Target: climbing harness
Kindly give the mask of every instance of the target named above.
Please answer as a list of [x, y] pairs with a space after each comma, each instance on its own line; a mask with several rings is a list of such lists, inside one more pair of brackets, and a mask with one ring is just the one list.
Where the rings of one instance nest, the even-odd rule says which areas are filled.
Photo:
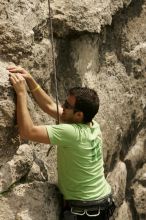
[[52, 15], [51, 11], [50, 0], [48, 0], [49, 17], [49, 25], [48, 27], [50, 32], [51, 38], [52, 56], [53, 70], [55, 85], [56, 100], [57, 112], [57, 120], [56, 124], [59, 124], [60, 120], [59, 115], [59, 106], [58, 91], [58, 85], [57, 81], [56, 66], [55, 59], [54, 44], [53, 30], [52, 19]]
[[[114, 201], [111, 194], [110, 194], [105, 197], [99, 200], [86, 201], [74, 200], [64, 200], [64, 206], [63, 210], [64, 216], [68, 217], [64, 219], [70, 220], [72, 219], [71, 217], [74, 216], [86, 216], [90, 218], [96, 217], [103, 214], [104, 212], [104, 219], [106, 219], [108, 220], [110, 216], [112, 216], [113, 213], [115, 209], [115, 206]], [[70, 218], [69, 217], [70, 215]]]
[[[100, 215], [100, 207], [96, 207], [93, 209], [94, 208], [86, 209], [80, 209], [71, 207], [71, 213], [78, 216], [78, 215], [81, 216], [85, 215], [85, 214], [89, 217], [96, 217]], [[91, 214], [90, 215], [90, 211], [95, 211], [94, 215], [93, 213]]]

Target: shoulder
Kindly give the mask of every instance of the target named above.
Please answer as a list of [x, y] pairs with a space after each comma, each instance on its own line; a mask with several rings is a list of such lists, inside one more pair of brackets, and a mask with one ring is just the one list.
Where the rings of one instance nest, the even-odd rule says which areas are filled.
[[59, 135], [59, 134], [62, 135], [72, 136], [77, 132], [78, 126], [75, 124], [60, 124], [58, 125], [51, 125], [47, 126], [47, 129], [49, 133], [52, 132], [50, 133], [55, 133]]
[[71, 130], [75, 130], [77, 126], [75, 125], [77, 124], [69, 124], [61, 123], [63, 124], [53, 125], [47, 125], [47, 128], [50, 129], [55, 129], [59, 131], [62, 130], [68, 130], [66, 131]]
[[69, 141], [75, 142], [73, 141], [77, 140], [78, 136], [78, 129], [76, 124], [60, 124], [58, 125], [52, 125], [46, 126], [49, 138], [50, 138], [52, 144], [58, 144], [63, 143], [67, 144], [71, 142]]

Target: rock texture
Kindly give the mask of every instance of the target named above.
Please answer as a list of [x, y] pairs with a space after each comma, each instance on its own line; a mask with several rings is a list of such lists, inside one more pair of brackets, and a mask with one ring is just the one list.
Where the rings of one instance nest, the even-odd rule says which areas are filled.
[[[77, 0], [52, 0], [51, 4], [54, 38], [55, 55], [60, 103], [64, 100], [67, 89], [76, 85], [86, 85], [95, 89], [99, 93], [101, 103], [99, 112], [96, 119], [101, 125], [104, 142], [104, 149], [105, 170], [108, 179], [112, 186], [115, 200], [117, 207], [113, 219], [118, 220], [146, 220], [146, 0]], [[54, 80], [52, 65], [52, 55], [49, 25], [48, 0], [0, 0], [0, 7], [0, 220], [57, 220], [59, 213], [58, 193], [54, 185], [57, 181], [56, 156], [56, 148], [41, 144], [33, 143], [21, 143], [17, 130], [17, 126], [15, 114], [15, 93], [10, 83], [6, 67], [13, 64], [20, 65], [28, 69], [45, 91], [55, 97]], [[41, 111], [28, 90], [28, 100], [30, 112], [35, 123], [40, 124], [49, 124], [55, 122]]]

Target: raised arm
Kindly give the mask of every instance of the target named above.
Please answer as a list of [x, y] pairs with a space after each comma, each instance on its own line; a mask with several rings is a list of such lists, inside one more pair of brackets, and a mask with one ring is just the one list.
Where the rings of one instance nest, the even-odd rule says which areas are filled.
[[42, 143], [50, 144], [50, 140], [46, 129], [46, 126], [35, 126], [30, 116], [27, 106], [27, 98], [26, 93], [27, 95], [25, 84], [25, 79], [19, 74], [14, 74], [10, 76], [10, 79], [11, 83], [12, 83], [17, 95], [17, 120], [19, 131], [20, 136], [22, 139], [34, 141]]
[[[39, 86], [35, 80], [31, 75], [31, 74], [24, 69], [25, 68], [15, 66], [13, 67], [9, 67], [7, 68], [10, 73], [20, 73], [25, 79], [29, 88], [33, 95], [33, 96], [41, 109], [48, 114], [54, 118], [57, 119], [57, 108], [56, 104], [50, 96], [46, 94], [46, 92]], [[62, 113], [62, 108], [63, 107], [59, 106], [59, 113], [60, 117]]]

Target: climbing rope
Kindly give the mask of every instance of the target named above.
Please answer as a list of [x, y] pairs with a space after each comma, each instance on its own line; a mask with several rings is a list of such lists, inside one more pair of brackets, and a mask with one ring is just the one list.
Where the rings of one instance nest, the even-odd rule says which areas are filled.
[[55, 59], [54, 44], [53, 30], [52, 19], [52, 15], [51, 11], [50, 0], [48, 0], [49, 17], [49, 27], [48, 25], [51, 37], [51, 43], [52, 47], [51, 45], [52, 51], [52, 56], [53, 70], [55, 85], [56, 102], [57, 110], [57, 119], [56, 124], [59, 124], [60, 120], [59, 115], [59, 106], [58, 91], [58, 85], [57, 81], [56, 66]]
[[[49, 24], [48, 28], [50, 32], [51, 38], [52, 56], [53, 70], [55, 85], [56, 100], [57, 112], [57, 119], [56, 124], [59, 124], [60, 123], [59, 110], [59, 106], [58, 91], [58, 85], [57, 81], [56, 66], [55, 59], [54, 44], [53, 30], [52, 19], [52, 15], [51, 11], [50, 0], [48, 0], [49, 17]], [[53, 145], [51, 145], [47, 152], [47, 156], [48, 156], [53, 147]]]

